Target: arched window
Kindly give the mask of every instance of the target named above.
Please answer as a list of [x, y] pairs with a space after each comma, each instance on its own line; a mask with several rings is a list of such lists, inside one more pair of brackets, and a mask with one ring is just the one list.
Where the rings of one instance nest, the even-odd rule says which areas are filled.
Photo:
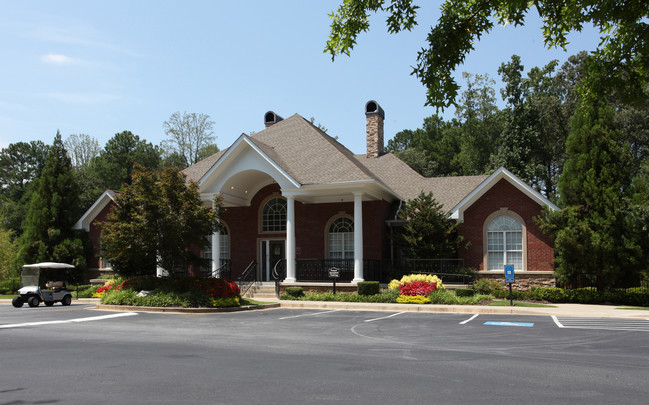
[[328, 258], [333, 259], [354, 259], [354, 232], [353, 221], [346, 217], [341, 217], [336, 219], [330, 224], [328, 232]]
[[513, 265], [515, 270], [524, 270], [523, 261], [523, 225], [515, 218], [508, 215], [501, 215], [494, 218], [489, 224], [487, 230], [487, 260], [488, 270], [504, 270], [504, 265]]
[[282, 232], [286, 231], [287, 211], [286, 200], [278, 196], [267, 201], [262, 210], [262, 232]]

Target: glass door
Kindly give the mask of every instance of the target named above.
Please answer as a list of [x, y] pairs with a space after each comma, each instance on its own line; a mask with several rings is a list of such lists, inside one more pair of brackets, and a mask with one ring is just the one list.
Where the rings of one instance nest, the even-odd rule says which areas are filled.
[[260, 242], [259, 279], [261, 281], [271, 281], [272, 277], [271, 273], [273, 268], [278, 261], [285, 258], [285, 240], [261, 240]]

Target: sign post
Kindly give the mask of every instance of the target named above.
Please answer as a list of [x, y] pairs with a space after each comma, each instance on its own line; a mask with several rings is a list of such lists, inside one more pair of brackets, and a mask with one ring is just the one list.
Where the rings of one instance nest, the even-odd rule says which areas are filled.
[[340, 271], [338, 268], [334, 267], [330, 268], [329, 267], [328, 273], [329, 279], [330, 277], [333, 281], [333, 293], [335, 296], [336, 292], [336, 279], [340, 277]]
[[513, 302], [512, 285], [515, 282], [514, 267], [513, 265], [506, 265], [504, 266], [505, 270], [505, 282], [509, 284], [509, 292], [510, 306], [513, 306]]

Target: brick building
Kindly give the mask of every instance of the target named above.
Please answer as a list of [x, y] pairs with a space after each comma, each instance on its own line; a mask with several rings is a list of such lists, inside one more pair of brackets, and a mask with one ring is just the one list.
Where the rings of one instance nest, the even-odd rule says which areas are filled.
[[[270, 111], [264, 117], [266, 128], [251, 136], [243, 134], [229, 147], [184, 170], [188, 180], [197, 182], [206, 204], [210, 204], [216, 194], [222, 196], [226, 210], [222, 219], [223, 231], [209, 236], [210, 242], [204, 253], [211, 261], [214, 275], [227, 266], [235, 278], [248, 266], [254, 267], [259, 280], [270, 280], [275, 263], [281, 262], [285, 267], [285, 283], [322, 279], [323, 267], [336, 266], [353, 282], [378, 278], [381, 266], [399, 259], [400, 255], [389, 236], [401, 203], [417, 196], [421, 191], [431, 192], [452, 217], [462, 222], [461, 232], [471, 246], [459, 253], [459, 259], [485, 277], [502, 278], [504, 264], [513, 264], [518, 278], [532, 284], [547, 284], [553, 281], [554, 257], [551, 241], [541, 233], [533, 220], [545, 205], [557, 207], [503, 167], [490, 175], [424, 178], [394, 155], [383, 151], [383, 130], [384, 110], [373, 100], [365, 105], [367, 154], [355, 155], [334, 139], [297, 114], [285, 119]], [[101, 232], [97, 225], [114, 203], [114, 194], [106, 191], [74, 227], [88, 231], [95, 247], [94, 256], [88, 260], [91, 265], [102, 266], [98, 242]]]

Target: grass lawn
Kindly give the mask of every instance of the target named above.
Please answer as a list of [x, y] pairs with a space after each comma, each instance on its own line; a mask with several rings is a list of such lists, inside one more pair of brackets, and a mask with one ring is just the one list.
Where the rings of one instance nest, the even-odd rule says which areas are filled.
[[[521, 307], [546, 307], [555, 308], [557, 307], [553, 305], [541, 304], [540, 303], [524, 302], [514, 301], [514, 306]], [[489, 306], [510, 306], [510, 302], [509, 300], [505, 301], [499, 300], [497, 300], [490, 303], [489, 302]]]
[[12, 299], [18, 295], [0, 295], [0, 299]]
[[620, 307], [622, 308], [617, 308], [615, 309], [628, 310], [640, 310], [649, 311], [649, 307]]
[[241, 306], [245, 306], [260, 305], [271, 304], [271, 302], [266, 302], [258, 301], [253, 299], [245, 298], [241, 298], [240, 300], [240, 304]]

